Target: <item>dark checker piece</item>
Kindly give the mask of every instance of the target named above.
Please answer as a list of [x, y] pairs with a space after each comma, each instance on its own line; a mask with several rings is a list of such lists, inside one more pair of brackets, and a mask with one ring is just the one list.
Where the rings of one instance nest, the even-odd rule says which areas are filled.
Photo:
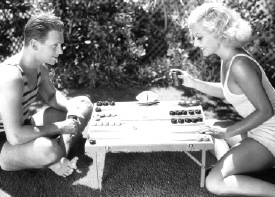
[[187, 112], [191, 115], [194, 115], [195, 114], [194, 110], [190, 110]]
[[169, 114], [171, 115], [175, 115], [177, 113], [174, 111], [170, 111]]
[[100, 101], [99, 100], [96, 104], [98, 105], [96, 106], [102, 106], [102, 102]]
[[196, 114], [201, 114], [201, 110], [198, 109], [196, 110], [195, 111]]
[[185, 122], [184, 119], [180, 118], [178, 120], [179, 123], [183, 124]]
[[89, 143], [93, 145], [96, 144], [96, 140], [95, 139], [91, 139], [90, 138]]
[[173, 124], [177, 124], [177, 119], [173, 118], [172, 117], [171, 121]]
[[182, 115], [187, 115], [187, 111], [186, 110], [182, 110]]
[[109, 104], [109, 102], [108, 101], [104, 101], [103, 104], [104, 106], [108, 106]]
[[97, 112], [101, 112], [101, 108], [100, 107], [96, 107], [95, 111]]
[[193, 121], [189, 118], [186, 118], [185, 121], [187, 123], [191, 123]]

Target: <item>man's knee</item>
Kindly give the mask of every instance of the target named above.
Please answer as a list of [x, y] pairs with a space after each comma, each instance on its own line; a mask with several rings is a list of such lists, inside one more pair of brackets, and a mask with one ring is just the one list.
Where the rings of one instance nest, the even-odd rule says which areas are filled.
[[90, 99], [86, 96], [77, 96], [79, 97], [75, 97], [70, 100], [72, 105], [76, 107], [77, 113], [79, 113], [83, 116], [84, 120], [80, 119], [81, 127], [83, 129], [84, 129], [91, 117], [93, 109], [93, 105]]
[[78, 96], [76, 97], [75, 97], [70, 100], [72, 105], [76, 106], [77, 109], [83, 112], [90, 113], [91, 113], [93, 109], [93, 105], [90, 99], [86, 96]]
[[73, 98], [77, 100], [81, 103], [85, 103], [83, 104], [91, 105], [92, 103], [90, 99], [86, 96], [78, 96]]
[[89, 112], [90, 113], [92, 113], [93, 107], [93, 105], [91, 101], [88, 97], [84, 96], [80, 96], [80, 100], [81, 104], [83, 104]]
[[34, 151], [36, 152], [37, 156], [41, 162], [41, 164], [46, 166], [47, 165], [54, 163], [58, 161], [63, 157], [64, 153], [61, 148], [59, 144], [56, 139], [52, 139], [45, 137], [39, 137], [41, 138], [37, 138], [34, 142]]

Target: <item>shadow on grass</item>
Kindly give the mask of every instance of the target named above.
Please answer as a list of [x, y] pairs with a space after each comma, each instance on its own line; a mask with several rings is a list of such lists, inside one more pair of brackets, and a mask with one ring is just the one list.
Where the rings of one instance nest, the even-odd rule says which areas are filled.
[[[111, 194], [114, 196], [203, 196], [207, 197], [214, 196], [206, 191], [206, 189], [200, 187], [200, 167], [193, 162], [189, 157], [182, 152], [154, 152], [150, 153], [109, 153], [106, 155], [105, 168], [103, 178], [103, 186], [102, 195], [107, 196]], [[212, 165], [215, 160], [211, 154], [207, 153], [208, 160], [207, 161], [207, 166]], [[193, 155], [200, 160], [201, 156], [199, 152], [192, 152]]]
[[[62, 196], [78, 196], [85, 197], [91, 196], [95, 197], [100, 196], [202, 196], [209, 197], [214, 196], [207, 192], [205, 188], [200, 188], [199, 182], [200, 178], [200, 167], [196, 164], [182, 152], [167, 152], [145, 153], [108, 153], [106, 156], [102, 191], [92, 189], [85, 185], [79, 184], [79, 182], [89, 182], [90, 177], [86, 176], [90, 165], [93, 165], [92, 159], [85, 155], [84, 147], [86, 139], [84, 137], [77, 146], [75, 146], [69, 157], [79, 156], [78, 166], [79, 172], [75, 172], [70, 176], [66, 178], [60, 177], [56, 175], [49, 169], [39, 170], [25, 170], [13, 172], [0, 171], [0, 190], [1, 188], [0, 196]], [[212, 165], [214, 159], [212, 155], [208, 153], [208, 166]], [[194, 156], [200, 159], [200, 153], [195, 152]]]
[[77, 165], [79, 170], [68, 177], [65, 178], [57, 176], [55, 173], [48, 169], [39, 169], [25, 170], [13, 172], [9, 172], [0, 170], [0, 190], [0, 196], [64, 196], [100, 196], [100, 192], [98, 190], [94, 190], [86, 186], [80, 184], [76, 184], [79, 179], [85, 178], [88, 170], [88, 166], [92, 164], [92, 159], [84, 154], [84, 146], [86, 139], [82, 139], [78, 145], [74, 147], [74, 151], [72, 151], [69, 157], [71, 158], [75, 156], [79, 156], [79, 160]]

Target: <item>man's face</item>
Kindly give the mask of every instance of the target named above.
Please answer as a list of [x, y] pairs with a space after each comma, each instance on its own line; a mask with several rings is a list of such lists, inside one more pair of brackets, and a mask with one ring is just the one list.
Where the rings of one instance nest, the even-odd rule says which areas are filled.
[[46, 63], [52, 65], [54, 65], [58, 60], [58, 56], [61, 54], [63, 54], [62, 45], [64, 42], [63, 32], [53, 30], [49, 32], [47, 37], [44, 43], [40, 43], [39, 45], [39, 49], [38, 53], [39, 57], [38, 57], [42, 63]]
[[218, 49], [219, 49], [220, 44], [220, 40], [213, 34], [215, 33], [210, 33], [204, 30], [200, 23], [195, 23], [197, 24], [192, 24], [190, 27], [192, 33], [194, 37], [194, 45], [195, 47], [199, 47], [202, 51], [204, 56], [208, 56], [212, 54], [216, 54]]

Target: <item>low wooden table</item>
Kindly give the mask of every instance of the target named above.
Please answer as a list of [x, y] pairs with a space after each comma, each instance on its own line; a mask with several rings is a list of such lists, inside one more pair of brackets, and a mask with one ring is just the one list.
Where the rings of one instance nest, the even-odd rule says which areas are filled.
[[[114, 153], [123, 152], [127, 153], [138, 152], [171, 151], [181, 151], [185, 153], [201, 167], [200, 187], [204, 187], [205, 175], [206, 151], [214, 148], [212, 138], [209, 136], [197, 133], [199, 126], [203, 125], [205, 120], [203, 113], [195, 116], [203, 117], [203, 121], [195, 124], [191, 123], [175, 124], [171, 124], [171, 118], [190, 117], [188, 118], [194, 117], [189, 115], [185, 116], [181, 115], [172, 116], [168, 113], [172, 110], [198, 109], [202, 110], [201, 106], [191, 107], [185, 108], [178, 105], [178, 101], [160, 101], [159, 104], [148, 106], [142, 106], [137, 103], [139, 102], [119, 102], [115, 103], [115, 106], [100, 106], [101, 112], [96, 112], [96, 103], [94, 106], [94, 110], [88, 132], [88, 138], [85, 145], [85, 150], [86, 154], [93, 159], [93, 163], [88, 171], [91, 175], [92, 179], [89, 183], [91, 188], [98, 189], [102, 189], [102, 179], [106, 153], [110, 152]], [[201, 162], [197, 159], [189, 152], [194, 151], [201, 151]], [[208, 141], [197, 141], [203, 139]], [[100, 115], [100, 120], [98, 117]]]

